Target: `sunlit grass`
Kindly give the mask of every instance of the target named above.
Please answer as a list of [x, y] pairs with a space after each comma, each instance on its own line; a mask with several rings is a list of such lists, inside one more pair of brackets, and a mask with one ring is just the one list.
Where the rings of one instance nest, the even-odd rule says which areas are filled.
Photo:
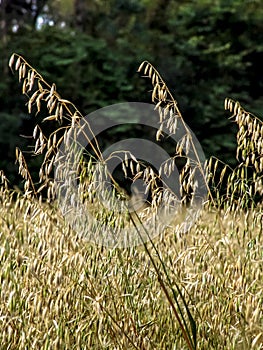
[[[20, 198], [15, 205], [8, 201], [8, 193], [4, 192], [6, 197], [2, 194], [1, 227], [1, 330], [0, 341], [2, 349], [166, 349], [187, 349], [186, 345], [174, 316], [161, 289], [155, 272], [143, 247], [127, 249], [105, 249], [77, 239], [75, 233], [63, 223], [55, 209], [49, 208], [42, 204], [24, 201], [19, 209]], [[256, 210], [246, 215], [242, 212], [219, 217], [211, 211], [205, 211], [198, 221], [186, 235], [178, 239], [172, 229], [154, 242], [164, 262], [172, 283], [178, 284], [186, 299], [190, 300], [189, 307], [197, 325], [197, 341], [199, 349], [261, 349], [263, 341], [263, 314], [262, 310], [263, 290], [263, 265], [262, 212]], [[150, 247], [152, 255], [158, 265], [158, 260]], [[27, 205], [31, 206], [27, 215]]]
[[[77, 108], [69, 101], [61, 99], [54, 84], [47, 83], [42, 76], [19, 55], [14, 54], [10, 59], [10, 67], [18, 71], [19, 79], [23, 81], [22, 92], [29, 98], [28, 111], [32, 113], [32, 107], [40, 112], [41, 103], [46, 103], [49, 116], [44, 119], [48, 122], [56, 121], [67, 123], [65, 129], [58, 128], [46, 137], [38, 125], [34, 128], [35, 154], [44, 154], [39, 174], [39, 184], [34, 184], [22, 151], [17, 149], [17, 159], [20, 173], [24, 180], [24, 191], [18, 194], [10, 190], [4, 174], [0, 171], [0, 255], [1, 277], [0, 296], [1, 309], [0, 320], [1, 330], [0, 339], [1, 349], [119, 349], [245, 349], [261, 350], [263, 346], [263, 214], [262, 210], [263, 180], [263, 125], [261, 120], [243, 109], [238, 102], [226, 99], [225, 108], [231, 112], [239, 130], [237, 136], [237, 154], [238, 166], [234, 169], [212, 157], [208, 161], [205, 168], [198, 158], [193, 169], [186, 163], [180, 174], [179, 183], [183, 198], [181, 202], [183, 210], [154, 238], [141, 245], [124, 249], [98, 246], [80, 237], [68, 224], [58, 208], [54, 192], [55, 184], [52, 173], [59, 147], [65, 138], [71, 147], [69, 135], [82, 117]], [[138, 227], [158, 206], [159, 200], [167, 194], [158, 188], [155, 175], [145, 169], [144, 179], [153, 185], [152, 200], [140, 213], [122, 214], [115, 215], [113, 207], [106, 209], [96, 201], [97, 182], [93, 180], [94, 169], [91, 161], [82, 167], [85, 172], [83, 189], [79, 186], [81, 197], [98, 221], [110, 225], [112, 232], [121, 231], [124, 226], [129, 225], [141, 232]], [[186, 135], [178, 141], [173, 161], [160, 170], [171, 172], [177, 156], [183, 156], [183, 144], [187, 144], [184, 153], [188, 153], [190, 145], [196, 151], [192, 138], [173, 97], [156, 69], [148, 62], [143, 62], [140, 67], [153, 85], [152, 100], [160, 110], [161, 121], [156, 136], [161, 137], [163, 120], [167, 117], [172, 133], [176, 133], [178, 119]], [[192, 178], [198, 168], [207, 188], [208, 198], [197, 221], [183, 234], [177, 230], [181, 222], [185, 220], [187, 197], [194, 185]], [[140, 175], [140, 163], [133, 157], [136, 167], [135, 178]], [[114, 183], [116, 193], [120, 195], [118, 184]], [[65, 163], [61, 163], [61, 173], [65, 172]], [[83, 176], [80, 170], [80, 185]]]

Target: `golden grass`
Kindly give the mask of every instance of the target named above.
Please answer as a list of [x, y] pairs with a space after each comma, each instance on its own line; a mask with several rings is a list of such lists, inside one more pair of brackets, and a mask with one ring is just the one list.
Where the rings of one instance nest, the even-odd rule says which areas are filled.
[[[263, 142], [263, 122], [244, 110], [238, 102], [227, 99], [224, 107], [230, 111], [239, 129], [237, 137], [237, 153], [238, 165], [234, 170], [213, 157], [208, 161], [205, 169], [196, 156], [194, 170], [186, 163], [180, 175], [180, 185], [184, 193], [188, 193], [192, 185], [190, 181], [195, 169], [199, 169], [205, 181], [209, 198], [198, 220], [185, 235], [178, 234], [176, 223], [180, 222], [178, 216], [170, 226], [151, 242], [144, 246], [125, 249], [117, 248], [104, 248], [81, 239], [66, 223], [54, 200], [54, 182], [52, 178], [52, 170], [58, 149], [64, 138], [68, 140], [71, 131], [82, 116], [72, 103], [61, 98], [54, 85], [48, 84], [39, 73], [20, 56], [13, 54], [10, 60], [10, 66], [17, 70], [22, 83], [22, 92], [29, 97], [28, 108], [30, 114], [33, 109], [39, 112], [43, 103], [47, 104], [48, 114], [44, 121], [62, 124], [46, 137], [39, 126], [34, 128], [35, 154], [43, 154], [44, 160], [39, 173], [40, 180], [38, 188], [33, 182], [23, 154], [17, 149], [17, 157], [20, 173], [24, 179], [24, 192], [19, 194], [9, 190], [4, 174], [0, 171], [0, 254], [1, 274], [0, 301], [1, 349], [119, 349], [231, 349], [236, 350], [263, 349], [263, 221], [262, 200], [255, 201], [256, 196], [262, 196]], [[160, 125], [155, 138], [161, 139], [164, 125], [170, 130], [171, 134], [176, 133], [176, 125], [180, 121], [184, 136], [178, 141], [173, 159], [159, 170], [170, 173], [175, 165], [175, 159], [188, 153], [189, 147], [195, 152], [194, 142], [174, 99], [158, 72], [149, 62], [143, 62], [139, 69], [146, 77], [150, 78], [153, 86], [152, 99], [160, 113]], [[108, 224], [114, 215], [114, 210], [99, 210], [93, 196], [96, 186], [92, 187], [94, 174], [91, 162], [80, 170], [80, 181], [83, 173], [83, 197], [102, 221]], [[115, 230], [124, 223], [137, 225], [144, 216], [144, 209], [141, 215], [120, 216], [111, 221]], [[143, 175], [156, 192], [151, 209], [158, 207], [159, 194], [155, 186], [155, 176], [146, 169]], [[194, 343], [194, 332], [183, 333], [192, 317], [195, 322], [197, 347]], [[41, 192], [47, 188], [47, 202], [43, 203]], [[99, 159], [100, 152], [95, 141], [93, 150]], [[136, 177], [141, 168], [135, 159]], [[183, 301], [187, 301], [189, 314]], [[90, 191], [86, 194], [85, 185]]]
[[[118, 249], [104, 249], [76, 239], [75, 233], [66, 226], [54, 208], [49, 208], [43, 204], [28, 202], [20, 197], [15, 204], [8, 201], [9, 194], [5, 191], [2, 195], [2, 207], [0, 220], [1, 230], [1, 333], [0, 337], [1, 349], [186, 349], [185, 344], [148, 257], [142, 247], [124, 250]], [[189, 306], [197, 325], [197, 336], [198, 349], [261, 349], [263, 342], [263, 311], [262, 307], [263, 293], [263, 259], [262, 212], [255, 210], [246, 214], [241, 211], [236, 214], [234, 219], [231, 214], [219, 217], [217, 212], [206, 210], [197, 224], [181, 239], [177, 239], [172, 229], [156, 241], [157, 248], [166, 266], [171, 280], [179, 285], [186, 298], [190, 300]], [[27, 205], [31, 208], [27, 214]]]

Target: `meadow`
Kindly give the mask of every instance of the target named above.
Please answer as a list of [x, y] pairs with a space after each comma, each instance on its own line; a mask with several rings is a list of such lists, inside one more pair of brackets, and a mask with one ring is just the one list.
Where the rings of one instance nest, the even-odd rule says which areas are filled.
[[[53, 196], [52, 167], [56, 159], [56, 153], [59, 140], [55, 131], [45, 137], [38, 125], [34, 132], [35, 154], [43, 153], [43, 162], [40, 171], [40, 181], [37, 188], [33, 182], [22, 152], [17, 149], [17, 158], [20, 173], [24, 179], [24, 191], [10, 189], [5, 175], [1, 171], [0, 200], [1, 204], [0, 225], [0, 252], [1, 272], [0, 301], [1, 349], [196, 349], [263, 349], [263, 210], [262, 206], [263, 184], [262, 178], [263, 162], [263, 128], [262, 121], [248, 112], [237, 102], [227, 99], [225, 106], [238, 126], [237, 143], [237, 166], [234, 170], [213, 157], [206, 162], [204, 176], [208, 190], [208, 198], [195, 222], [187, 232], [179, 234], [178, 225], [172, 223], [157, 236], [138, 246], [123, 248], [97, 245], [78, 236], [65, 220]], [[23, 91], [29, 98], [28, 109], [41, 109], [41, 103], [47, 105], [48, 111], [46, 122], [53, 122], [66, 117], [69, 123], [65, 133], [82, 117], [71, 102], [62, 99], [57, 93], [54, 85], [48, 85], [42, 76], [19, 55], [13, 55], [10, 60], [10, 66], [19, 73]], [[177, 105], [158, 73], [147, 61], [140, 68], [153, 84], [152, 101], [159, 107], [171, 109], [181, 118]], [[182, 184], [187, 191], [191, 176], [182, 172]], [[139, 223], [131, 215], [126, 221], [135, 228]], [[154, 210], [160, 194], [156, 191], [157, 198], [151, 205]], [[137, 214], [137, 220], [143, 223], [144, 215]], [[113, 213], [103, 212], [105, 220]], [[117, 229], [120, 221], [116, 220], [113, 229]], [[92, 175], [88, 180], [88, 186], [92, 184]]]

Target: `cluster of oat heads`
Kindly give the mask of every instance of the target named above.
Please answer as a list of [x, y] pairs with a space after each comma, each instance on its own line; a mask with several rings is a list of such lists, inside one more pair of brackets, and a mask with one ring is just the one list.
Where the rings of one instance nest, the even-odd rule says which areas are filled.
[[8, 189], [8, 180], [5, 175], [3, 171], [4, 170], [0, 170], [0, 188], [1, 192], [3, 192]]
[[[159, 174], [164, 174], [169, 177], [175, 169], [177, 159], [184, 159], [184, 164], [180, 172], [178, 181], [180, 189], [180, 199], [181, 203], [185, 203], [193, 198], [198, 185], [195, 180], [197, 176], [202, 178], [202, 182], [206, 183], [206, 178], [204, 167], [204, 159], [200, 159], [200, 149], [198, 149], [198, 143], [190, 129], [185, 122], [179, 109], [177, 103], [166, 84], [156, 69], [147, 61], [143, 61], [138, 70], [141, 73], [143, 77], [149, 78], [153, 87], [152, 94], [152, 102], [156, 105], [155, 107], [158, 111], [160, 119], [158, 129], [156, 133], [156, 140], [160, 141], [174, 134], [176, 141], [176, 143], [174, 155], [161, 166], [159, 170]], [[210, 192], [207, 184], [206, 184], [206, 191]]]
[[233, 113], [232, 117], [237, 124], [239, 128], [237, 135], [237, 159], [243, 162], [246, 167], [253, 166], [256, 172], [263, 172], [263, 123], [260, 119], [248, 112], [243, 109], [239, 102], [236, 102], [230, 99], [225, 99], [225, 109], [226, 109]]
[[[33, 155], [43, 155], [43, 161], [39, 170], [39, 184], [34, 184], [29, 171], [26, 160], [21, 150], [16, 149], [16, 157], [19, 167], [19, 172], [25, 181], [24, 184], [24, 193], [28, 196], [33, 195], [41, 200], [42, 198], [42, 191], [45, 190], [45, 195], [49, 201], [52, 201], [59, 192], [63, 192], [66, 186], [68, 193], [64, 193], [65, 199], [64, 203], [77, 203], [80, 198], [84, 201], [92, 202], [92, 209], [99, 221], [114, 223], [113, 227], [118, 227], [123, 226], [123, 219], [118, 213], [118, 208], [114, 203], [113, 198], [107, 198], [113, 193], [107, 193], [102, 187], [101, 192], [101, 196], [111, 201], [111, 209], [107, 211], [94, 201], [99, 188], [100, 180], [104, 175], [101, 167], [94, 168], [90, 162], [88, 166], [86, 162], [82, 161], [81, 155], [75, 153], [74, 149], [76, 140], [80, 137], [86, 136], [86, 130], [92, 135], [88, 122], [71, 102], [61, 98], [56, 89], [55, 84], [50, 84], [21, 56], [17, 54], [13, 54], [10, 59], [9, 64], [12, 71], [17, 71], [19, 80], [22, 84], [22, 93], [27, 96], [28, 100], [27, 106], [28, 112], [37, 114], [46, 109], [47, 115], [42, 121], [52, 123], [53, 130], [49, 135], [45, 135], [40, 125], [36, 125], [33, 131], [33, 138], [34, 146]], [[148, 177], [147, 172], [141, 171], [139, 163], [134, 156], [130, 153], [129, 160], [124, 162], [123, 172], [127, 175], [127, 169], [129, 169], [134, 177], [139, 176]], [[96, 157], [104, 164], [108, 161], [103, 159], [96, 138], [93, 139], [94, 144], [89, 143]], [[111, 179], [117, 191], [121, 192], [119, 187], [115, 180], [111, 177]], [[61, 145], [65, 148], [66, 152], [59, 152]], [[56, 179], [54, 179], [54, 164], [56, 167]], [[76, 192], [74, 189], [77, 181], [79, 181]], [[62, 212], [67, 212], [68, 207], [64, 207]], [[73, 181], [73, 185], [66, 183], [62, 182]], [[80, 125], [79, 122], [82, 118], [84, 124]], [[103, 171], [110, 175], [105, 167]], [[107, 219], [110, 215], [114, 219]], [[72, 172], [76, 173], [72, 178]], [[153, 186], [153, 180], [150, 185]]]
[[25, 192], [33, 194], [41, 194], [42, 189], [47, 188], [47, 194], [49, 199], [53, 198], [52, 171], [59, 145], [63, 142], [63, 138], [67, 131], [79, 121], [82, 116], [76, 107], [69, 101], [61, 98], [56, 89], [55, 83], [51, 85], [21, 56], [14, 53], [9, 60], [9, 65], [12, 71], [18, 71], [19, 82], [22, 82], [22, 93], [28, 97], [28, 112], [37, 114], [43, 109], [43, 105], [46, 107], [48, 116], [43, 119], [43, 122], [53, 122], [54, 130], [51, 134], [46, 136], [39, 125], [36, 125], [33, 132], [34, 148], [33, 154], [38, 155], [43, 154], [44, 158], [39, 171], [39, 187], [35, 188], [30, 176], [25, 159], [21, 151], [17, 149], [16, 156], [19, 166], [19, 172], [25, 180]]
[[[144, 70], [144, 74], [151, 79], [153, 86], [152, 100], [156, 105], [160, 117], [160, 121], [156, 135], [157, 140], [161, 141], [164, 137], [163, 131], [171, 135], [177, 135], [177, 142], [174, 156], [162, 164], [158, 170], [158, 175], [149, 168], [144, 166], [131, 153], [123, 163], [123, 172], [126, 177], [128, 172], [132, 174], [134, 182], [140, 177], [147, 185], [145, 191], [152, 191], [151, 209], [157, 210], [159, 204], [163, 199], [168, 204], [179, 202], [184, 203], [197, 186], [193, 180], [197, 171], [199, 170], [204, 178], [203, 165], [198, 157], [193, 141], [192, 135], [184, 121], [174, 99], [162, 78], [153, 66], [147, 62], [143, 62], [138, 71]], [[52, 133], [45, 135], [41, 127], [36, 125], [33, 132], [34, 150], [34, 155], [43, 155], [43, 160], [39, 172], [40, 181], [37, 188], [33, 182], [27, 167], [26, 160], [21, 151], [17, 149], [17, 159], [19, 166], [19, 172], [25, 180], [24, 186], [26, 194], [33, 194], [40, 197], [43, 189], [47, 190], [47, 196], [49, 200], [54, 199], [55, 186], [53, 176], [53, 169], [56, 162], [62, 163], [58, 150], [62, 143], [69, 146], [79, 136], [72, 136], [83, 117], [76, 107], [69, 101], [62, 99], [56, 90], [55, 84], [49, 84], [21, 55], [13, 54], [10, 59], [9, 64], [10, 68], [18, 72], [19, 80], [22, 84], [22, 93], [28, 97], [28, 112], [38, 114], [45, 106], [48, 115], [42, 121], [53, 123], [54, 128]], [[185, 158], [184, 166], [180, 174], [180, 200], [173, 192], [168, 186], [164, 189], [157, 185], [163, 174], [170, 176], [175, 169], [177, 158]], [[95, 137], [93, 150], [97, 158], [104, 163], [109, 160], [102, 159], [101, 153]], [[65, 179], [65, 171], [71, 172], [70, 158], [66, 162], [69, 166], [56, 170], [64, 172], [63, 178]], [[87, 164], [78, 165], [78, 175], [82, 174]], [[99, 188], [96, 188], [98, 181], [92, 181], [93, 188], [89, 188], [93, 194]], [[94, 176], [98, 179], [103, 175], [100, 174], [101, 168], [91, 170], [99, 172]], [[121, 192], [116, 182], [111, 176], [111, 180], [117, 191]], [[77, 128], [78, 133], [84, 132], [81, 128]], [[89, 128], [88, 122], [85, 120], [85, 127]], [[72, 197], [72, 192], [67, 194]], [[149, 209], [145, 208], [144, 214]]]
[[[263, 194], [263, 123], [260, 119], [248, 112], [237, 102], [230, 99], [225, 99], [225, 109], [230, 111], [233, 115], [229, 118], [233, 120], [238, 125], [237, 140], [237, 147], [236, 158], [239, 164], [233, 169], [228, 165], [215, 158], [210, 158], [207, 168], [210, 175], [209, 181], [216, 190], [217, 202], [226, 205], [228, 209], [233, 211], [237, 208], [244, 208], [253, 207], [256, 203], [255, 198], [257, 196], [262, 198]], [[223, 185], [226, 187], [225, 193], [220, 196], [219, 191]]]
[[[145, 192], [150, 190], [152, 194], [151, 208], [156, 210], [163, 199], [167, 204], [176, 203], [185, 203], [193, 198], [193, 194], [198, 185], [194, 180], [197, 173], [202, 177], [210, 194], [210, 200], [215, 203], [209, 189], [209, 184], [215, 189], [216, 201], [221, 202], [226, 201], [234, 207], [238, 205], [245, 206], [252, 200], [254, 195], [263, 193], [262, 175], [263, 165], [263, 132], [262, 121], [244, 110], [240, 104], [229, 99], [225, 100], [225, 108], [233, 113], [232, 117], [239, 127], [237, 138], [237, 158], [240, 163], [236, 169], [232, 169], [227, 165], [212, 157], [204, 168], [203, 160], [199, 159], [193, 135], [185, 123], [175, 100], [159, 73], [149, 62], [145, 61], [140, 65], [138, 71], [151, 80], [153, 86], [152, 95], [152, 101], [155, 105], [160, 117], [156, 137], [157, 141], [162, 141], [168, 135], [176, 135], [176, 143], [174, 155], [162, 164], [158, 170], [158, 174], [146, 167], [131, 154], [125, 156], [122, 169], [125, 177], [129, 171], [135, 181], [140, 178], [147, 184]], [[44, 104], [48, 115], [42, 121], [54, 123], [54, 131], [45, 136], [40, 126], [36, 125], [33, 132], [34, 148], [34, 155], [44, 155], [39, 172], [40, 181], [37, 188], [33, 182], [27, 166], [26, 160], [21, 151], [17, 149], [16, 156], [19, 166], [19, 172], [25, 180], [24, 187], [26, 195], [37, 195], [41, 198], [42, 189], [47, 189], [48, 200], [54, 198], [54, 181], [52, 172], [55, 162], [59, 160], [58, 149], [63, 142], [67, 144], [73, 141], [72, 135], [82, 116], [76, 107], [69, 101], [62, 99], [56, 90], [55, 84], [48, 84], [40, 74], [20, 55], [12, 54], [9, 63], [10, 68], [18, 72], [19, 80], [22, 84], [22, 93], [28, 97], [28, 113], [39, 113]], [[184, 158], [183, 166], [179, 174], [180, 197], [176, 196], [169, 186], [163, 187], [158, 186], [164, 174], [168, 177], [175, 171], [178, 157], [182, 162]], [[94, 193], [97, 189], [98, 180], [102, 177], [101, 168], [91, 169], [95, 173], [93, 178], [86, 174], [90, 178], [89, 185], [90, 193]], [[98, 159], [105, 163], [110, 159], [103, 159], [95, 137], [93, 149]], [[79, 166], [78, 173], [82, 178], [86, 168], [86, 163]], [[225, 181], [227, 181], [226, 193], [222, 196], [219, 191]], [[112, 182], [118, 192], [123, 192], [111, 176]], [[145, 208], [142, 215], [149, 213], [149, 208]], [[84, 189], [80, 185], [80, 192], [85, 193]], [[85, 120], [85, 127], [89, 127], [88, 122]], [[71, 164], [69, 162], [68, 171], [70, 171]]]
[[[150, 79], [153, 87], [152, 94], [152, 102], [157, 106], [154, 108], [158, 109], [159, 114], [160, 118], [160, 125], [156, 134], [156, 139], [161, 141], [164, 126], [166, 126], [171, 133], [175, 134], [177, 129], [177, 123], [178, 119], [184, 120], [183, 119], [176, 102], [166, 84], [163, 80], [158, 71], [153, 67], [151, 63], [144, 61], [137, 70], [142, 74], [142, 76]], [[181, 150], [179, 146], [177, 151]]]

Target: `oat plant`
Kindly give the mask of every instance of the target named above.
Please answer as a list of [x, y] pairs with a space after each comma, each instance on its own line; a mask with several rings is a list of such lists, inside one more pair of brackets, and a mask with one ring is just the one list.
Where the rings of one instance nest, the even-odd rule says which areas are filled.
[[[159, 123], [156, 127], [156, 141], [160, 142], [170, 135], [177, 135], [174, 155], [155, 172], [126, 150], [122, 152], [122, 169], [124, 176], [131, 176], [134, 181], [139, 178], [146, 182], [151, 192], [151, 201], [144, 207], [132, 212], [120, 212], [115, 200], [126, 208], [127, 194], [110, 174], [113, 190], [109, 192], [101, 187], [101, 193], [111, 205], [103, 209], [97, 198], [99, 180], [107, 169], [96, 137], [90, 142], [91, 152], [79, 156], [77, 172], [79, 198], [93, 216], [113, 234], [125, 228], [136, 230], [141, 246], [124, 249], [117, 247], [106, 248], [81, 239], [65, 221], [57, 202], [54, 169], [61, 145], [71, 143], [84, 117], [72, 102], [62, 98], [55, 85], [50, 83], [20, 55], [12, 54], [9, 64], [11, 69], [18, 74], [23, 94], [27, 96], [28, 112], [34, 114], [47, 111], [42, 124], [35, 126], [32, 137], [34, 144], [33, 156], [42, 156], [38, 183], [32, 179], [25, 154], [17, 148], [16, 155], [19, 171], [24, 181], [24, 192], [11, 190], [4, 174], [0, 171], [0, 214], [1, 312], [0, 316], [1, 330], [0, 341], [2, 349], [146, 349], [263, 349], [262, 243], [263, 221], [262, 206], [263, 132], [262, 121], [248, 112], [237, 102], [226, 99], [225, 108], [232, 113], [231, 120], [237, 124], [237, 167], [233, 168], [213, 157], [204, 162], [192, 133], [186, 124], [174, 98], [157, 70], [148, 62], [142, 62], [138, 71], [152, 83], [152, 101], [159, 116]], [[162, 199], [170, 211], [178, 213], [179, 221], [172, 221], [155, 239], [147, 229]], [[163, 174], [171, 175], [179, 160], [182, 165], [179, 174], [179, 197], [175, 197], [169, 186], [158, 186]], [[198, 189], [194, 180], [197, 174], [208, 198], [192, 196]], [[85, 125], [90, 132], [85, 136], [91, 139], [92, 131], [87, 120]], [[197, 210], [189, 215], [189, 204]], [[185, 225], [190, 216], [193, 225]], [[70, 171], [70, 165], [64, 167], [64, 172]], [[50, 127], [45, 132], [44, 122]], [[115, 153], [109, 156], [121, 156]]]
[[[144, 69], [154, 85], [152, 98], [160, 117], [160, 124], [157, 128], [156, 137], [158, 142], [163, 136], [164, 124], [169, 133], [176, 134], [179, 123], [181, 134], [178, 140], [174, 157], [160, 166], [157, 174], [143, 164], [133, 155], [124, 150], [123, 172], [132, 171], [133, 179], [140, 177], [144, 179], [153, 194], [151, 202], [141, 213], [123, 217], [114, 211], [114, 201], [112, 202], [110, 211], [101, 209], [94, 199], [94, 194], [98, 189], [98, 183], [95, 179], [100, 178], [102, 170], [94, 169], [91, 156], [87, 164], [83, 157], [79, 157], [79, 167], [78, 180], [80, 180], [79, 192], [83, 195], [83, 200], [89, 203], [89, 208], [98, 220], [111, 227], [110, 229], [116, 234], [116, 230], [120, 227], [132, 225], [138, 230], [138, 235], [142, 240], [144, 247], [156, 274], [161, 287], [173, 311], [187, 345], [189, 349], [196, 349], [196, 325], [186, 301], [186, 297], [181, 291], [178, 284], [171, 280], [162, 258], [144, 226], [144, 219], [148, 217], [149, 211], [156, 211], [161, 198], [166, 198], [166, 203], [172, 202], [174, 195], [169, 188], [164, 189], [157, 186], [157, 181], [161, 179], [162, 172], [170, 175], [176, 165], [176, 158], [185, 157], [185, 165], [180, 175], [180, 189], [182, 196], [181, 204], [186, 203], [186, 196], [194, 186], [192, 179], [195, 171], [199, 171], [204, 179], [204, 165], [199, 158], [193, 143], [192, 137], [173, 98], [158, 72], [147, 62], [143, 62], [138, 71]], [[53, 167], [59, 155], [59, 148], [63, 142], [71, 144], [70, 140], [76, 127], [83, 116], [73, 103], [62, 98], [56, 90], [55, 84], [49, 84], [21, 55], [13, 54], [10, 59], [9, 64], [10, 68], [18, 72], [19, 81], [22, 85], [22, 93], [28, 97], [28, 112], [38, 114], [44, 106], [47, 108], [48, 116], [44, 118], [43, 122], [53, 123], [55, 129], [48, 135], [44, 135], [40, 125], [36, 125], [33, 132], [34, 146], [34, 155], [42, 154], [43, 160], [39, 172], [39, 181], [38, 186], [33, 182], [24, 156], [21, 150], [17, 149], [17, 159], [19, 166], [19, 172], [24, 179], [24, 189], [25, 195], [42, 201], [42, 192], [46, 189], [48, 202], [55, 201], [55, 189], [56, 185], [52, 176]], [[101, 162], [105, 162], [95, 137], [91, 145], [95, 155]], [[148, 237], [157, 257], [158, 265], [144, 241], [145, 237]], [[65, 173], [72, 171], [71, 157], [69, 163], [61, 169], [65, 179]], [[120, 192], [118, 184], [112, 179], [115, 186], [115, 191]], [[73, 194], [68, 191], [67, 196], [72, 199]], [[92, 130], [86, 121], [87, 126], [92, 136]], [[189, 157], [191, 148], [194, 160]], [[137, 228], [139, 222], [144, 232]], [[109, 196], [107, 192], [102, 192], [104, 197]], [[67, 164], [67, 160], [65, 158], [63, 164]], [[132, 162], [127, 160], [132, 158]]]

